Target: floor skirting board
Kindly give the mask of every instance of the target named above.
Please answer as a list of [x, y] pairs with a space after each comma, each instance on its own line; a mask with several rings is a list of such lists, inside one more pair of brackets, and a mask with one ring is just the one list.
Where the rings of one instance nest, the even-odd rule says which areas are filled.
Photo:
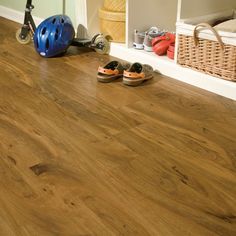
[[[14, 10], [0, 5], [0, 16], [5, 18], [22, 24], [24, 20], [24, 11], [21, 12], [21, 11]], [[36, 25], [39, 25], [43, 20], [44, 19], [34, 16], [33, 17]]]

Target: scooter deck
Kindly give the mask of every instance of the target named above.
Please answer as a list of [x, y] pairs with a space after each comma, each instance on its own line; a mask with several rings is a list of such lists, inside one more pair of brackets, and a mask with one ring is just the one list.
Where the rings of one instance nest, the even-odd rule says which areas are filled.
[[87, 46], [91, 44], [91, 40], [89, 39], [75, 38], [74, 38], [71, 44], [72, 46], [76, 46], [83, 47]]

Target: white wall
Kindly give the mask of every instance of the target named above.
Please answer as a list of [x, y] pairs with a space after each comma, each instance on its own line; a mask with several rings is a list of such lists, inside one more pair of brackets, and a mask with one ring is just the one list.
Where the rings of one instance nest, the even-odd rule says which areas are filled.
[[[169, 30], [173, 30], [175, 29], [175, 25], [177, 13], [177, 4], [178, 0], [144, 0], [146, 1], [140, 0], [127, 0], [128, 2], [129, 15], [128, 16], [130, 22], [132, 22], [132, 28], [135, 28], [139, 30], [145, 30], [151, 26], [158, 26], [162, 28], [165, 28]], [[142, 24], [142, 28], [138, 28], [141, 26]]]
[[88, 0], [87, 3], [88, 9], [87, 7], [88, 21], [88, 26], [90, 34], [91, 37], [96, 34], [99, 33], [99, 20], [98, 9], [102, 7], [103, 3], [103, 0]]
[[140, 0], [127, 0], [127, 5], [128, 13], [127, 20], [128, 18], [127, 27], [129, 29], [128, 33], [129, 45], [130, 47], [132, 44], [133, 33], [134, 29], [142, 31], [146, 30], [152, 26], [156, 26], [169, 31], [175, 31], [175, 25], [177, 18], [177, 8], [178, 0], [144, 0], [146, 1]]
[[204, 15], [220, 11], [225, 10], [232, 9], [236, 9], [236, 0], [180, 0], [181, 2], [181, 9], [180, 18], [185, 19], [183, 18], [187, 18]]
[[[35, 7], [32, 12], [33, 15], [40, 18], [40, 19], [44, 19], [50, 16], [57, 14], [62, 14], [63, 12], [63, 0], [33, 0], [32, 2]], [[18, 12], [22, 17], [20, 18], [22, 18], [21, 22], [23, 22], [23, 16], [27, 0], [0, 0], [0, 6], [5, 7], [3, 8], [14, 10]], [[74, 26], [76, 27], [76, 4], [77, 0], [66, 0], [65, 9], [65, 13], [70, 17], [72, 21]], [[0, 11], [0, 16], [3, 15]]]

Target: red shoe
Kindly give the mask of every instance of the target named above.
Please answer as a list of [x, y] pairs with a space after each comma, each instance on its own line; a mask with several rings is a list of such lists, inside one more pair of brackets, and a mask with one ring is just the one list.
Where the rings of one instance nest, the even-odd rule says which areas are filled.
[[173, 59], [174, 59], [175, 49], [175, 43], [171, 43], [169, 46], [168, 51], [167, 49], [167, 54], [168, 58]]
[[152, 40], [153, 51], [158, 55], [161, 56], [161, 55], [165, 55], [167, 53], [168, 47], [169, 49], [170, 44], [175, 43], [175, 34], [169, 33], [167, 33], [163, 36], [157, 37]]

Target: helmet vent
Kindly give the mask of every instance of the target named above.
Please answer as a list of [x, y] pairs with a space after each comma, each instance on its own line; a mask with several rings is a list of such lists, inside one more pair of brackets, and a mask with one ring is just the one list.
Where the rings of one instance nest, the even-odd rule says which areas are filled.
[[42, 30], [42, 34], [43, 36], [46, 32], [46, 28], [45, 26]]
[[62, 25], [63, 23], [64, 25], [64, 21], [65, 22], [63, 18], [61, 20]]
[[55, 40], [58, 40], [58, 34], [56, 32], [55, 36]]
[[50, 49], [49, 48], [49, 39], [47, 37], [46, 44], [46, 50]]
[[59, 32], [58, 28], [56, 29], [55, 38], [54, 37], [55, 41], [58, 40], [58, 36]]
[[56, 18], [54, 18], [52, 22], [52, 24], [55, 24], [56, 20]]

